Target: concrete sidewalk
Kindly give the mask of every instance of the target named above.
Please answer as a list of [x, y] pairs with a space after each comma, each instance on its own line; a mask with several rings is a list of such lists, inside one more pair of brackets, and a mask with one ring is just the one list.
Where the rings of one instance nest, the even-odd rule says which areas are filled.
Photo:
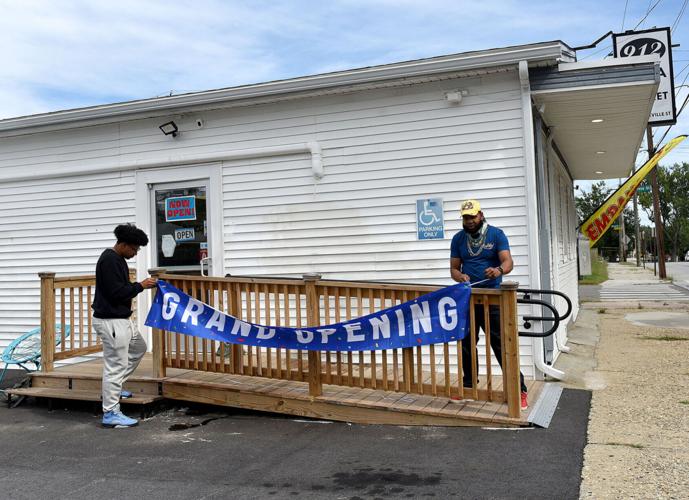
[[[573, 352], [559, 356], [555, 366], [567, 373], [565, 387], [587, 389], [593, 392], [580, 494], [581, 498], [687, 498], [689, 492], [689, 374], [689, 303], [667, 303], [660, 301], [584, 303], [574, 328], [570, 330], [569, 344]], [[609, 280], [624, 283], [657, 283], [652, 270], [612, 263], [609, 267]]]

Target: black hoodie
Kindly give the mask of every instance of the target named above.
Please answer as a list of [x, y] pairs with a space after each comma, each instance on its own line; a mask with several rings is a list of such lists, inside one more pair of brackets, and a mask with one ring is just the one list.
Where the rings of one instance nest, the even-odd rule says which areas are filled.
[[133, 298], [144, 290], [140, 283], [130, 283], [129, 278], [129, 269], [125, 259], [112, 249], [105, 249], [101, 255], [96, 266], [96, 288], [94, 300], [92, 306], [94, 317], [102, 319], [123, 318], [128, 318], [132, 315], [131, 303]]

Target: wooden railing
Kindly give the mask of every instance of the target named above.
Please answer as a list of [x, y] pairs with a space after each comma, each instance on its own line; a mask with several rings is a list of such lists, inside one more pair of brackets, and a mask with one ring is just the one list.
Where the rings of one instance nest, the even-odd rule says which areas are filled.
[[[309, 395], [316, 397], [322, 393], [322, 384], [327, 384], [421, 394], [459, 399], [467, 398], [507, 402], [509, 415], [519, 417], [519, 364], [516, 299], [517, 283], [504, 283], [501, 289], [472, 289], [470, 320], [474, 322], [474, 304], [497, 306], [501, 309], [502, 377], [493, 374], [490, 342], [485, 344], [485, 384], [479, 386], [476, 374], [479, 362], [476, 355], [475, 337], [471, 336], [472, 385], [466, 388], [462, 382], [461, 341], [413, 348], [351, 352], [307, 351], [226, 344], [170, 332], [153, 330], [153, 376], [165, 377], [167, 367], [309, 382]], [[412, 299], [439, 288], [434, 286], [320, 280], [319, 275], [306, 275], [301, 279], [283, 279], [234, 277], [220, 278], [166, 274], [161, 270], [151, 270], [152, 274], [212, 307], [248, 322], [273, 326], [305, 327], [332, 324], [366, 315]], [[489, 334], [488, 307], [483, 307], [484, 321]]]
[[[39, 274], [41, 281], [41, 370], [47, 372], [53, 370], [55, 361], [94, 353], [102, 351], [102, 345], [93, 328], [91, 307], [95, 291], [95, 276], [91, 275], [87, 276], [55, 277], [55, 273], [45, 272]], [[63, 338], [56, 337], [55, 325], [69, 325], [69, 333]], [[135, 272], [130, 270], [130, 280], [135, 280]], [[136, 308], [132, 317], [136, 318]], [[134, 309], [136, 301], [132, 302]]]
[[[497, 306], [501, 310], [502, 376], [493, 374], [490, 341], [485, 344], [485, 372], [480, 376], [486, 383], [479, 385], [476, 374], [479, 365], [475, 337], [471, 335], [472, 384], [466, 388], [462, 382], [463, 365], [461, 342], [448, 343], [400, 349], [349, 352], [311, 351], [256, 347], [222, 343], [155, 329], [152, 334], [153, 377], [165, 378], [167, 368], [175, 368], [309, 382], [309, 395], [316, 397], [322, 394], [322, 384], [366, 388], [460, 399], [467, 398], [507, 403], [509, 417], [519, 417], [519, 357], [517, 323], [516, 283], [505, 282], [500, 289], [472, 289], [469, 321], [474, 322], [474, 304]], [[283, 279], [236, 277], [220, 278], [167, 274], [162, 270], [150, 270], [152, 274], [217, 309], [248, 322], [272, 326], [303, 327], [325, 325], [350, 320], [402, 303], [439, 288], [435, 286], [322, 280], [319, 275], [306, 275], [301, 279]], [[95, 286], [95, 276], [55, 277], [55, 273], [40, 273], [41, 283], [42, 371], [53, 371], [54, 361], [101, 351], [102, 346], [92, 327], [91, 305]], [[56, 342], [55, 323], [72, 327], [67, 337]], [[488, 307], [483, 307], [484, 323], [490, 335]]]

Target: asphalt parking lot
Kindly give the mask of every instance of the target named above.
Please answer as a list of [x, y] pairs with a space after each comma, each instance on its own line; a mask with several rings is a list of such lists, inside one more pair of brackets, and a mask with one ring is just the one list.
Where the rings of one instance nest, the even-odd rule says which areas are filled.
[[394, 498], [578, 498], [590, 400], [590, 392], [565, 389], [549, 429], [496, 430], [476, 428], [369, 426], [317, 421], [208, 406], [170, 407], [130, 429], [104, 429], [91, 407], [76, 403], [58, 403], [51, 412], [45, 403], [30, 399], [15, 409], [0, 408], [0, 470], [3, 498], [19, 499], [40, 498], [102, 499], [143, 498], [151, 499], [238, 498], [322, 498], [345, 499]]

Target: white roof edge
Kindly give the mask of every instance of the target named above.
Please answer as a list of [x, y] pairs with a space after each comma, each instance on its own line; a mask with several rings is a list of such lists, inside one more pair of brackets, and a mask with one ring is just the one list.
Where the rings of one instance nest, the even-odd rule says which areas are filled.
[[567, 62], [558, 63], [558, 71], [565, 71], [600, 68], [649, 63], [659, 63], [661, 58], [656, 54], [650, 54], [652, 55], [637, 56], [587, 61]]
[[571, 92], [608, 89], [613, 88], [637, 86], [648, 86], [652, 88], [658, 88], [659, 82], [655, 80], [645, 80], [643, 81], [615, 83], [608, 83], [600, 85], [579, 86], [573, 87], [561, 87], [552, 89], [538, 90], [531, 91], [531, 94], [535, 96], [566, 93]]
[[573, 57], [568, 46], [560, 41], [540, 43], [456, 54], [363, 68], [276, 81], [166, 97], [161, 97], [39, 114], [0, 120], [0, 131], [5, 131], [108, 118], [113, 119], [141, 113], [168, 110], [172, 111], [182, 108], [306, 91], [389, 80], [410, 78], [420, 76], [514, 64], [522, 60], [533, 62], [551, 60], [555, 63]]

